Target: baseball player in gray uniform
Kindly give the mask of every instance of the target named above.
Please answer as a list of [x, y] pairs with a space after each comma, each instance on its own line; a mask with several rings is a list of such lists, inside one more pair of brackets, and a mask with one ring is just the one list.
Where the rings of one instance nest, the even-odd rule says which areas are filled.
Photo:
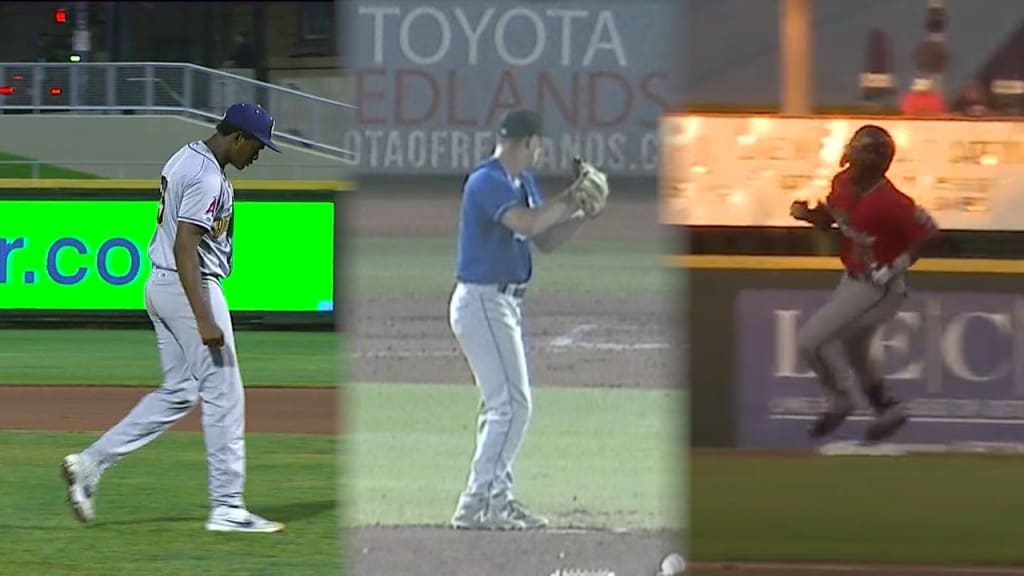
[[202, 401], [202, 423], [207, 454], [210, 513], [205, 529], [230, 532], [279, 532], [284, 526], [249, 512], [242, 497], [245, 476], [244, 395], [230, 315], [220, 281], [232, 271], [233, 235], [233, 188], [223, 169], [229, 164], [241, 171], [255, 161], [264, 147], [281, 152], [271, 141], [275, 121], [257, 104], [236, 104], [229, 108], [210, 139], [185, 144], [165, 163], [160, 180], [160, 199], [156, 217], [156, 230], [147, 251], [153, 266], [145, 287], [145, 305], [155, 329], [163, 374], [163, 385], [145, 396], [126, 417], [82, 452], [64, 456], [62, 467], [72, 511], [82, 523], [94, 520], [96, 489], [101, 476], [123, 457], [154, 440]]

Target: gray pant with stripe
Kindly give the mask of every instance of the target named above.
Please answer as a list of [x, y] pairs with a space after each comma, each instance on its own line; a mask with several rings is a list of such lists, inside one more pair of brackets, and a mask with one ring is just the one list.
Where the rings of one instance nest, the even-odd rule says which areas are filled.
[[243, 488], [245, 476], [244, 391], [238, 364], [231, 318], [221, 286], [215, 279], [204, 278], [202, 282], [203, 295], [209, 306], [214, 320], [224, 333], [224, 346], [219, 349], [207, 347], [201, 340], [194, 316], [177, 273], [155, 268], [145, 286], [146, 308], [155, 328], [163, 376], [163, 385], [141, 399], [129, 414], [84, 451], [84, 455], [97, 465], [101, 473], [127, 455], [151, 442], [192, 410], [202, 400], [202, 424], [207, 453], [208, 483], [211, 506], [221, 505], [243, 507]]
[[530, 385], [523, 333], [522, 303], [520, 299], [499, 292], [497, 286], [458, 283], [452, 295], [449, 312], [450, 326], [464, 353], [480, 394], [481, 402], [475, 451], [463, 501], [485, 498], [497, 500], [510, 498], [513, 483], [512, 467], [527, 430], [532, 410]]
[[839, 379], [846, 362], [863, 390], [882, 385], [882, 380], [870, 357], [870, 345], [876, 330], [896, 315], [908, 295], [904, 276], [895, 277], [884, 289], [864, 279], [856, 279], [845, 273], [826, 304], [805, 323], [798, 334], [798, 344], [800, 355], [817, 376], [822, 386], [831, 394], [849, 391], [849, 387], [841, 386]]

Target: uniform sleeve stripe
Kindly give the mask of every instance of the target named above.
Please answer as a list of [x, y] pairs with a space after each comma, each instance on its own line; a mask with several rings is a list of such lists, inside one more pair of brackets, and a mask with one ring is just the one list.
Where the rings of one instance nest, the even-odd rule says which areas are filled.
[[202, 221], [180, 216], [178, 218], [179, 221], [183, 221], [191, 223], [201, 227], [207, 231], [211, 231], [212, 227], [206, 223]]

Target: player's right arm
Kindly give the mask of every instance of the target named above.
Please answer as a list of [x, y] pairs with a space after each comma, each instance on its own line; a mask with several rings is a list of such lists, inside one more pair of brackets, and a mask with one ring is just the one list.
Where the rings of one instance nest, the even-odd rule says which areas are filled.
[[515, 233], [531, 239], [540, 235], [561, 222], [567, 220], [576, 209], [567, 195], [561, 195], [537, 208], [530, 208], [526, 203], [522, 193], [501, 175], [488, 172], [481, 172], [472, 176], [466, 183], [466, 194], [469, 201], [477, 205], [483, 212]]
[[549, 231], [554, 227], [569, 220], [575, 210], [567, 198], [559, 197], [539, 208], [530, 208], [526, 206], [515, 206], [506, 210], [500, 220], [502, 224], [516, 233], [532, 239], [542, 235]]
[[220, 192], [220, 181], [205, 176], [201, 176], [186, 187], [179, 211], [173, 252], [179, 277], [193, 313], [204, 345], [218, 347], [222, 346], [224, 342], [223, 332], [216, 324], [207, 303], [203, 297], [201, 275], [198, 253], [198, 246], [203, 236], [211, 230]]

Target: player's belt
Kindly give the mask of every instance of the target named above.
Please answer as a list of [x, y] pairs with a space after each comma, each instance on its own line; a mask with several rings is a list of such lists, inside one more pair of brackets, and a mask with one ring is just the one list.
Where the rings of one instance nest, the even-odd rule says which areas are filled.
[[516, 298], [523, 298], [526, 292], [527, 286], [526, 284], [498, 284], [497, 289], [499, 293]]
[[[154, 270], [158, 270], [168, 272], [177, 275], [178, 271], [175, 269], [167, 268], [153, 264], [152, 267]], [[220, 282], [221, 278], [215, 275], [201, 272], [200, 274], [201, 278], [209, 278]]]

